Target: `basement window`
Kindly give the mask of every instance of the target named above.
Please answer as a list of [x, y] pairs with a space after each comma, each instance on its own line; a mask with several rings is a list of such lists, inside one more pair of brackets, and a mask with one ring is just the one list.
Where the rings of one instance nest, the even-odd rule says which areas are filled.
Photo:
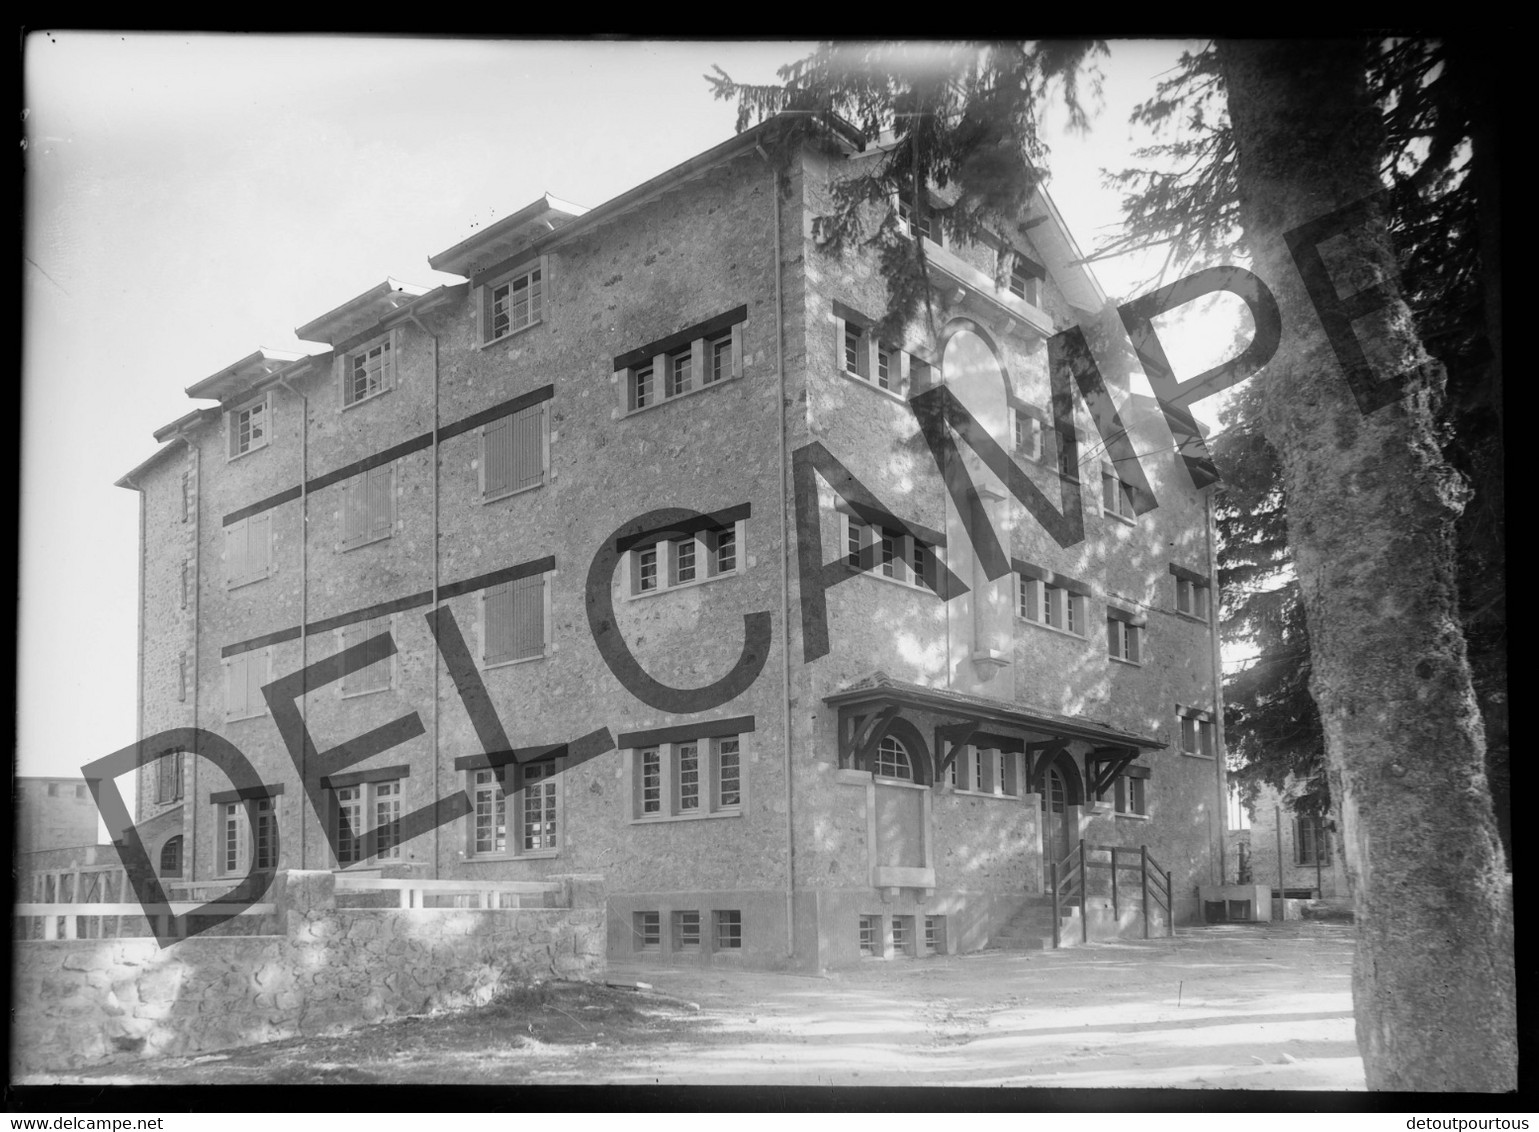
[[859, 920], [859, 953], [865, 957], [883, 957], [882, 933], [882, 917], [878, 915], [860, 915]]
[[672, 946], [675, 951], [699, 951], [701, 944], [701, 916], [698, 910], [674, 911], [671, 916]]
[[714, 910], [712, 914], [714, 943], [715, 951], [742, 949], [743, 940], [742, 917], [740, 910]]
[[633, 950], [640, 952], [655, 952], [660, 950], [661, 931], [660, 926], [660, 913], [656, 911], [633, 912]]
[[926, 915], [925, 920], [925, 947], [927, 952], [931, 954], [944, 954], [946, 950], [946, 917], [938, 915]]

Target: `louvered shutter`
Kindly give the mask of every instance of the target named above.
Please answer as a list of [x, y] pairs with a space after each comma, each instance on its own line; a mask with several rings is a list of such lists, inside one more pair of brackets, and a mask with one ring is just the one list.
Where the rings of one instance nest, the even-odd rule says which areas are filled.
[[226, 549], [225, 553], [227, 584], [236, 585], [247, 579], [247, 548], [249, 520], [243, 520], [225, 528], [226, 540]]
[[352, 546], [362, 541], [366, 528], [365, 517], [365, 506], [366, 496], [365, 485], [366, 473], [344, 481], [342, 494], [343, 546]]
[[265, 710], [265, 699], [260, 688], [268, 680], [268, 656], [265, 652], [252, 655], [249, 659], [246, 671], [247, 678], [246, 709], [248, 714], [259, 714]]
[[484, 592], [483, 603], [484, 659], [489, 664], [513, 659], [513, 607], [512, 584], [505, 583], [488, 589]]
[[238, 656], [228, 660], [225, 666], [226, 688], [226, 716], [233, 718], [241, 717], [247, 714], [247, 669], [250, 656]]
[[503, 417], [484, 426], [483, 435], [483, 495], [488, 498], [505, 493], [512, 489], [513, 459], [512, 443], [513, 431], [512, 417]]
[[367, 475], [367, 539], [387, 537], [391, 532], [392, 524], [393, 464], [371, 470]]
[[271, 513], [267, 513], [251, 517], [248, 521], [248, 532], [247, 555], [248, 578], [262, 578], [270, 575], [271, 549]]
[[543, 480], [543, 433], [544, 405], [537, 405], [521, 411], [511, 418], [511, 453], [512, 489], [516, 490], [538, 485]]
[[544, 648], [544, 574], [539, 574], [515, 580], [512, 585], [513, 641], [513, 655], [517, 660], [543, 655]]
[[1028, 620], [1035, 621], [1042, 621], [1041, 598], [1041, 588], [1036, 579], [1028, 578], [1023, 581], [1025, 589], [1025, 615]]

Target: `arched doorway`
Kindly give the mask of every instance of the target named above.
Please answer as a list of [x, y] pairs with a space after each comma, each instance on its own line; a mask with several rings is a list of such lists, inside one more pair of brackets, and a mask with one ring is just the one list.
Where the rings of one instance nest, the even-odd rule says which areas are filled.
[[1042, 772], [1040, 784], [1042, 815], [1042, 864], [1044, 888], [1051, 884], [1050, 866], [1054, 863], [1062, 865], [1080, 837], [1079, 820], [1084, 800], [1083, 782], [1073, 759], [1066, 751], [1060, 751]]

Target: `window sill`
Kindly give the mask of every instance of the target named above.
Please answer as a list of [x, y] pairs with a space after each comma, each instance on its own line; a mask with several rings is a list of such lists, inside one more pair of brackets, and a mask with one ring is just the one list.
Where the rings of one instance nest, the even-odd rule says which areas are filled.
[[868, 771], [846, 768], [840, 768], [835, 771], [835, 783], [846, 784], [861, 786], [873, 782], [873, 775]]
[[1150, 821], [1150, 815], [1125, 812], [1116, 812], [1115, 817], [1119, 819], [1123, 819], [1139, 821]]
[[853, 373], [846, 369], [839, 369], [841, 376], [858, 385], [906, 407], [908, 400], [901, 390], [883, 388], [875, 380]]
[[1137, 668], [1143, 667], [1143, 661], [1135, 661], [1109, 655], [1108, 660], [1119, 664]]
[[1017, 620], [1038, 629], [1043, 630], [1081, 642], [1088, 640], [1087, 636], [1038, 621], [1023, 617], [1017, 614]]
[[546, 485], [546, 481], [543, 477], [540, 482], [523, 487], [514, 489], [489, 496], [483, 495], [481, 502], [487, 504], [498, 502], [509, 498], [539, 489]]
[[626, 419], [659, 409], [663, 407], [700, 394], [718, 389], [742, 378], [738, 376], [730, 376], [718, 380], [697, 385], [686, 391], [669, 396], [660, 396], [654, 403], [638, 408], [627, 409], [619, 419]]
[[1205, 754], [1183, 750], [1179, 753], [1185, 757], [1203, 760], [1211, 762], [1216, 760], [1216, 755]]
[[263, 444], [246, 450], [246, 451], [227, 456], [227, 464], [265, 450], [270, 447], [270, 442], [264, 442]]
[[511, 330], [497, 338], [485, 341], [479, 345], [479, 349], [486, 349], [508, 341], [520, 334], [543, 324], [543, 317], [523, 326]]
[[232, 591], [267, 580], [271, 575], [267, 574], [258, 576], [236, 581], [231, 581], [226, 583], [226, 587], [227, 591]]
[[517, 658], [492, 662], [483, 661], [482, 670], [487, 671], [540, 661], [549, 658], [550, 653], [546, 652], [536, 656]]
[[898, 779], [879, 776], [870, 771], [870, 780], [875, 784], [890, 787], [899, 787], [922, 791], [928, 791], [931, 787], [905, 779]]
[[480, 854], [466, 854], [464, 859], [466, 863], [514, 862], [522, 860], [537, 860], [554, 859], [559, 857], [561, 850], [533, 850], [522, 853]]
[[743, 817], [745, 813], [741, 807], [689, 814], [675, 814], [634, 817], [629, 821], [631, 825], [663, 824], [681, 822], [690, 822]]
[[1173, 615], [1184, 620], [1207, 627], [1210, 625], [1209, 619], [1204, 617], [1200, 617], [1178, 610], [1173, 610]]
[[237, 722], [264, 718], [269, 714], [264, 709], [263, 711], [251, 714], [239, 716], [225, 716], [225, 723]]
[[737, 576], [742, 573], [742, 568], [722, 573], [711, 574], [680, 583], [631, 593], [626, 596], [626, 600], [641, 600], [692, 588], [713, 582]]
[[909, 592], [934, 594], [933, 590], [927, 585], [916, 584], [899, 578], [882, 574], [879, 566], [874, 566], [868, 569], [862, 569], [852, 566], [846, 560], [845, 567], [852, 574], [866, 576], [878, 581], [891, 585], [895, 585]]
[[387, 685], [383, 687], [373, 688], [350, 692], [340, 692], [339, 698], [345, 700], [359, 699], [393, 690], [393, 685]]
[[392, 531], [375, 537], [350, 543], [342, 543], [340, 552], [345, 553], [388, 540], [393, 537], [394, 531]]
[[394, 385], [389, 385], [367, 395], [350, 402], [344, 402], [341, 408], [343, 412], [375, 400], [392, 391]]
[[1116, 512], [1105, 510], [1103, 507], [1102, 514], [1103, 517], [1115, 520], [1127, 526], [1136, 528], [1137, 524], [1135, 519], [1130, 517], [1124, 516]]
[[1006, 801], [1017, 803], [1021, 801], [1020, 796], [1013, 794], [989, 792], [951, 787], [947, 792], [954, 796]]

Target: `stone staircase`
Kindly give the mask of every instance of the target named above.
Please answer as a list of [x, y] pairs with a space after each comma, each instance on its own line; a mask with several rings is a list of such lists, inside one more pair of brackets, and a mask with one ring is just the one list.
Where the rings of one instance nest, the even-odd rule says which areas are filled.
[[[1050, 950], [1053, 946], [1053, 901], [1050, 895], [1027, 897], [1027, 903], [1004, 926], [991, 935], [990, 946], [1011, 950]], [[1077, 946], [1081, 941], [1080, 913], [1078, 906], [1062, 906], [1059, 924], [1061, 947]]]

